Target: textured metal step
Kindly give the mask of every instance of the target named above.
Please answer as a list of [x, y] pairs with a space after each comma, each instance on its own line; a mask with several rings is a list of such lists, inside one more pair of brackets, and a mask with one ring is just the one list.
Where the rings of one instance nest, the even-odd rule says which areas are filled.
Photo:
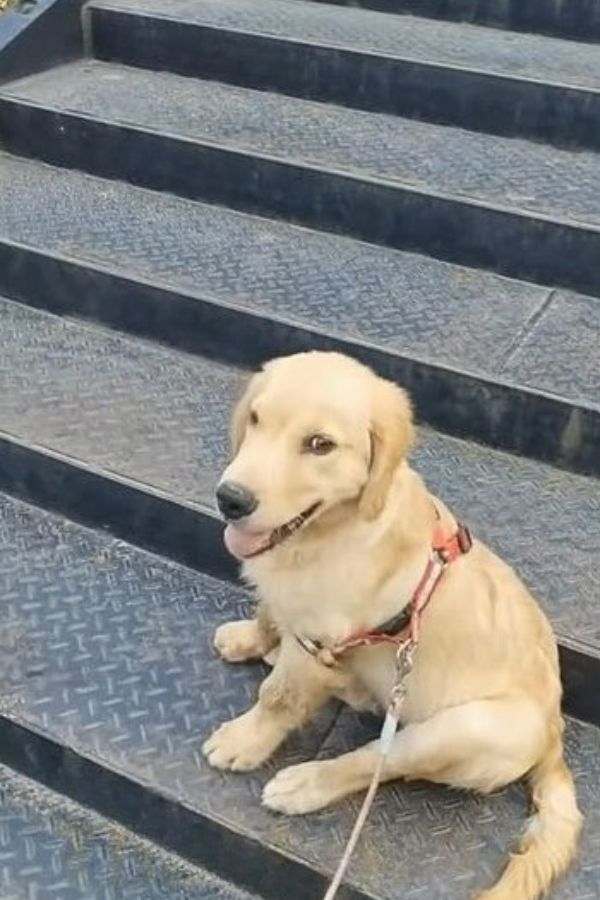
[[[202, 740], [217, 723], [248, 706], [262, 673], [257, 667], [228, 667], [215, 658], [210, 644], [213, 627], [246, 609], [245, 597], [237, 588], [195, 573], [12, 500], [0, 497], [0, 612], [4, 625], [0, 654], [2, 669], [0, 715], [0, 759], [199, 863], [222, 872], [273, 900], [316, 900], [337, 861], [357, 810], [356, 798], [310, 817], [290, 819], [273, 815], [260, 806], [260, 791], [266, 780], [283, 765], [351, 748], [373, 735], [377, 723], [331, 709], [294, 738], [272, 763], [253, 775], [234, 776], [209, 770], [199, 751]], [[493, 878], [528, 815], [525, 795], [518, 786], [481, 800], [435, 787], [393, 785], [382, 789], [348, 877], [360, 897], [417, 900], [463, 900]], [[558, 900], [589, 900], [597, 889], [600, 824], [600, 732], [571, 720], [568, 729], [568, 751], [588, 825], [578, 866], [553, 896]]]
[[[113, 533], [198, 568], [231, 577], [233, 570], [222, 548], [222, 527], [212, 511], [214, 486], [227, 457], [228, 416], [241, 388], [241, 373], [237, 369], [82, 325], [4, 301], [0, 305], [0, 430], [0, 488], [83, 521], [111, 529]], [[413, 460], [430, 484], [472, 528], [516, 566], [540, 598], [561, 637], [570, 708], [581, 716], [600, 721], [597, 679], [600, 675], [600, 619], [598, 613], [597, 551], [600, 541], [600, 482], [424, 430]]]
[[[535, 36], [504, 33], [496, 30], [410, 17], [391, 17], [375, 12], [289, 0], [102, 0], [91, 7], [91, 32], [95, 53], [102, 58], [220, 80], [317, 99], [502, 134], [546, 140], [573, 147], [600, 147], [600, 62], [593, 46]], [[556, 9], [565, 6], [546, 2]]]
[[547, 34], [561, 38], [574, 39], [587, 42], [600, 41], [600, 8], [596, 0], [563, 0], [559, 3], [549, 0], [536, 1], [510, 0], [499, 4], [496, 0], [409, 0], [326, 0], [332, 3], [353, 7], [357, 6], [389, 13], [423, 16], [449, 21], [470, 23], [519, 31]]
[[600, 294], [600, 214], [596, 197], [600, 171], [600, 155], [589, 152], [572, 153], [545, 146], [331, 106], [226, 85], [95, 62], [73, 64], [10, 84], [0, 94], [0, 136], [6, 150], [53, 163], [243, 209], [274, 215], [381, 244], [424, 252], [454, 262], [481, 267], [547, 284]]
[[91, 811], [0, 765], [0, 851], [2, 862], [0, 869], [0, 895], [3, 900], [252, 900], [253, 895], [230, 885], [196, 866], [192, 866]]
[[173, 197], [0, 154], [0, 291], [41, 307], [87, 317], [186, 349], [249, 366], [294, 349], [332, 346], [363, 357], [413, 391], [421, 419], [444, 430], [579, 470], [600, 472], [597, 447], [600, 442], [600, 358], [596, 351], [600, 320], [600, 300], [559, 291], [555, 292], [404, 252], [380, 248]]

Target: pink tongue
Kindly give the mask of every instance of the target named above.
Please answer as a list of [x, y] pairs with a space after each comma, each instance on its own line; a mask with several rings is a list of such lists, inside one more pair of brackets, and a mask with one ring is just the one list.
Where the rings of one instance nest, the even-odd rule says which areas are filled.
[[229, 552], [238, 559], [243, 559], [253, 555], [262, 549], [267, 546], [270, 536], [270, 532], [263, 532], [253, 533], [244, 531], [232, 525], [227, 525], [224, 534], [224, 538], [225, 544]]

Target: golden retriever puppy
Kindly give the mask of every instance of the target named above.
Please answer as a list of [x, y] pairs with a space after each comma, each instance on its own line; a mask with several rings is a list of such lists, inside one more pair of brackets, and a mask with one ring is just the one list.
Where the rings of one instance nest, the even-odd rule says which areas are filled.
[[[256, 589], [260, 602], [255, 620], [229, 623], [218, 629], [214, 643], [225, 661], [236, 662], [263, 657], [276, 650], [274, 668], [262, 684], [255, 707], [221, 727], [207, 740], [203, 750], [214, 767], [239, 771], [260, 767], [284, 740], [333, 695], [358, 707], [386, 709], [395, 675], [396, 648], [391, 644], [347, 646], [352, 636], [385, 632], [410, 608], [431, 558], [435, 534], [457, 535], [457, 522], [441, 501], [433, 497], [407, 461], [414, 434], [410, 403], [404, 390], [380, 378], [358, 362], [338, 354], [314, 352], [274, 360], [253, 378], [232, 417], [233, 460], [223, 475], [216, 495], [227, 524], [225, 539], [230, 552], [242, 561], [244, 579]], [[401, 724], [384, 767], [383, 779], [422, 779], [486, 793], [528, 775], [536, 812], [497, 884], [479, 896], [494, 900], [535, 900], [567, 868], [575, 853], [581, 823], [571, 775], [563, 759], [560, 679], [556, 644], [549, 623], [514, 571], [477, 539], [445, 568], [420, 619], [420, 637], [401, 712]], [[265, 786], [263, 802], [268, 808], [292, 815], [319, 809], [369, 785], [380, 751], [377, 741], [331, 760], [309, 762], [282, 770]]]

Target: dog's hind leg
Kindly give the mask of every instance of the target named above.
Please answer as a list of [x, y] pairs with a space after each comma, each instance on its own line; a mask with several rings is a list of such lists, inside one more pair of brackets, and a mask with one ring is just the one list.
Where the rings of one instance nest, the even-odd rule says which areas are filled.
[[[547, 735], [543, 718], [534, 703], [525, 699], [507, 698], [476, 701], [443, 710], [424, 722], [409, 724], [398, 733], [384, 767], [383, 779], [427, 780], [487, 793], [526, 774], [543, 754]], [[267, 784], [264, 793], [264, 804], [273, 809], [290, 814], [301, 814], [317, 810], [368, 786], [378, 762], [379, 747], [377, 740], [357, 750], [331, 760], [306, 763], [284, 769]]]

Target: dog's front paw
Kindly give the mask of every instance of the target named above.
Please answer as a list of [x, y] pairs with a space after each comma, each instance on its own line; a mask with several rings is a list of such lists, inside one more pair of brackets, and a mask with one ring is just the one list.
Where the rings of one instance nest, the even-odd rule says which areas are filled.
[[221, 657], [225, 660], [233, 663], [259, 659], [270, 650], [266, 643], [260, 627], [256, 620], [241, 620], [224, 624], [215, 631], [214, 645]]
[[318, 761], [300, 764], [281, 770], [265, 787], [263, 793], [263, 805], [271, 809], [285, 814], [296, 815], [304, 814], [321, 809], [336, 799], [328, 784], [328, 761]]
[[266, 728], [257, 728], [252, 710], [245, 714], [220, 726], [204, 744], [202, 750], [211, 766], [221, 769], [229, 769], [233, 771], [249, 771], [259, 767], [269, 758], [279, 742], [275, 735]]

